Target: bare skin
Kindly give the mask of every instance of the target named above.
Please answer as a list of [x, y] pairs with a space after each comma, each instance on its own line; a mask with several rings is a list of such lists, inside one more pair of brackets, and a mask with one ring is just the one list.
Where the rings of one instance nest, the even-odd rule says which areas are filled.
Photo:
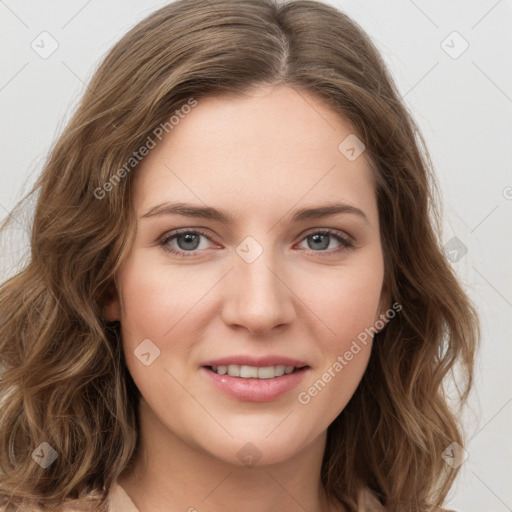
[[[337, 147], [354, 130], [318, 98], [281, 86], [257, 88], [247, 95], [204, 98], [142, 161], [133, 183], [133, 209], [137, 219], [137, 233], [131, 252], [116, 277], [117, 290], [104, 315], [110, 320], [120, 320], [127, 366], [143, 397], [140, 404], [141, 448], [133, 473], [125, 473], [118, 480], [141, 512], [186, 511], [212, 512], [238, 510], [246, 512], [295, 511], [341, 511], [343, 507], [328, 504], [319, 478], [327, 428], [348, 403], [364, 374], [371, 351], [372, 338], [337, 372], [332, 365], [353, 346], [353, 341], [389, 307], [383, 287], [384, 267], [374, 182], [364, 154], [351, 162]], [[274, 399], [260, 401], [245, 400], [228, 395], [212, 385], [203, 362], [239, 354], [254, 356], [287, 356], [307, 363], [300, 383]], [[224, 210], [233, 216], [231, 225], [219, 220], [173, 214], [143, 216], [158, 204], [178, 202]], [[315, 218], [292, 220], [293, 213], [302, 208], [315, 208], [335, 203], [351, 206], [343, 212]], [[135, 353], [138, 346], [149, 338], [149, 353], [157, 346], [160, 354], [146, 366]], [[188, 238], [182, 233], [159, 244], [163, 235], [170, 236], [179, 228], [190, 228]], [[320, 378], [325, 384], [318, 392], [307, 392]], [[249, 450], [254, 462], [250, 464], [242, 457]]]

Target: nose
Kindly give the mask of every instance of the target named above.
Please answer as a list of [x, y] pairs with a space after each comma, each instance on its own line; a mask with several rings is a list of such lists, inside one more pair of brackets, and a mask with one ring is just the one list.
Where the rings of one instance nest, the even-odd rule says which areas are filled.
[[235, 255], [234, 269], [225, 278], [229, 280], [225, 289], [224, 301], [221, 315], [225, 324], [231, 327], [244, 328], [253, 334], [262, 335], [272, 331], [276, 327], [283, 326], [291, 323], [296, 315], [294, 304], [296, 297], [292, 290], [286, 274], [268, 254], [265, 250], [256, 261], [249, 263]]

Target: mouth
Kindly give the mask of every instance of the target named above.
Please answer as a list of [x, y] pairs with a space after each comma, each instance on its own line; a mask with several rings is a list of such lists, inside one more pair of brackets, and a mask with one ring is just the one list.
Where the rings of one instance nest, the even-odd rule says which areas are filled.
[[267, 362], [265, 366], [260, 365], [236, 364], [204, 364], [200, 369], [203, 376], [213, 387], [213, 389], [232, 399], [245, 402], [270, 402], [286, 396], [302, 382], [310, 368], [309, 366], [297, 361], [295, 365], [284, 365], [280, 364], [272, 365]]
[[205, 368], [218, 375], [227, 375], [231, 377], [236, 377], [244, 379], [274, 379], [297, 372], [308, 367], [307, 365], [299, 366], [287, 366], [283, 365], [267, 366], [255, 366], [231, 364], [229, 365], [209, 366], [205, 366]]

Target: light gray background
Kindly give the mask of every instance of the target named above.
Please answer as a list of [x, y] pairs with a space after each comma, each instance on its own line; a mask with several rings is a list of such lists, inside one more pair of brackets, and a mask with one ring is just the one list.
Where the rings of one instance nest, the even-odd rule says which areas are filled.
[[[381, 51], [393, 74], [403, 96], [426, 138], [439, 179], [444, 200], [444, 242], [456, 237], [467, 247], [467, 254], [452, 253], [454, 267], [481, 313], [483, 337], [477, 373], [477, 393], [473, 396], [468, 417], [468, 455], [448, 505], [460, 512], [501, 512], [512, 510], [511, 461], [512, 389], [511, 385], [512, 351], [511, 223], [512, 214], [512, 3], [508, 0], [412, 1], [344, 0], [330, 2], [350, 15], [368, 31]], [[127, 30], [151, 12], [167, 3], [163, 0], [58, 0], [43, 2], [32, 0], [0, 0], [0, 156], [0, 218], [5, 217], [22, 193], [27, 192], [40, 170], [49, 147], [69, 117], [95, 67], [106, 52]], [[13, 273], [26, 249], [27, 237], [23, 228], [30, 219], [23, 213], [4, 236], [1, 245], [1, 279]], [[43, 59], [30, 47], [43, 31], [48, 31], [60, 46], [49, 58]], [[464, 39], [470, 45], [465, 52], [453, 59], [464, 46]]]

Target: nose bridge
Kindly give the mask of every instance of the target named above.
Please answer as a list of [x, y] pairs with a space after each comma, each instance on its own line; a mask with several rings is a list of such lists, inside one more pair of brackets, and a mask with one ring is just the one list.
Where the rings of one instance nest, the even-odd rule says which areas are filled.
[[276, 326], [288, 323], [292, 320], [294, 313], [292, 293], [285, 284], [286, 276], [282, 275], [282, 267], [277, 260], [275, 253], [270, 247], [264, 247], [254, 239], [247, 237], [237, 248], [234, 257], [234, 270], [230, 273], [231, 287], [223, 309], [225, 323], [240, 325], [254, 332], [262, 333]]

